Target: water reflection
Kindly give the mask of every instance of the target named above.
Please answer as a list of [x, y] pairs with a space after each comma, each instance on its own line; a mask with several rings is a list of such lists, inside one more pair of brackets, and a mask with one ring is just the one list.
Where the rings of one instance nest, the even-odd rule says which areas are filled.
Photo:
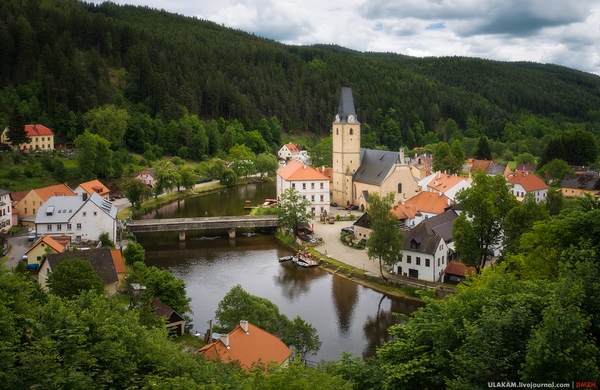
[[290, 261], [284, 263], [280, 263], [280, 272], [273, 278], [276, 285], [280, 287], [282, 296], [286, 297], [291, 302], [293, 302], [309, 292], [310, 283], [317, 279], [327, 277], [328, 274], [317, 268], [313, 268], [305, 269], [297, 266]]
[[350, 333], [349, 332], [352, 324], [354, 308], [358, 301], [358, 284], [355, 283], [341, 277], [336, 277], [332, 279], [332, 285], [331, 289], [337, 318], [336, 322], [338, 326], [341, 337], [348, 337]]

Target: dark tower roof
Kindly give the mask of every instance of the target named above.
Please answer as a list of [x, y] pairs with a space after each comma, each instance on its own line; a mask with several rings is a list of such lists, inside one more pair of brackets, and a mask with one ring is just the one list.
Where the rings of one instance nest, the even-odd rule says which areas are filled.
[[353, 100], [352, 89], [348, 87], [343, 87], [341, 93], [338, 114], [341, 123], [348, 123], [348, 116], [353, 115], [356, 120], [352, 123], [358, 124], [360, 123], [356, 117], [356, 114]]

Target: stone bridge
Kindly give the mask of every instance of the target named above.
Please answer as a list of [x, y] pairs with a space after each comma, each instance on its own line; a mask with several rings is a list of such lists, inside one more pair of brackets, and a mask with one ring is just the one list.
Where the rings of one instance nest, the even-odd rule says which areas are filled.
[[235, 237], [235, 228], [242, 228], [265, 227], [278, 227], [278, 220], [277, 216], [271, 215], [263, 216], [233, 216], [211, 217], [182, 218], [172, 219], [158, 219], [132, 220], [128, 222], [127, 227], [130, 232], [134, 233], [172, 231], [179, 231], [179, 241], [185, 241], [185, 230], [222, 229], [228, 229], [230, 239]]

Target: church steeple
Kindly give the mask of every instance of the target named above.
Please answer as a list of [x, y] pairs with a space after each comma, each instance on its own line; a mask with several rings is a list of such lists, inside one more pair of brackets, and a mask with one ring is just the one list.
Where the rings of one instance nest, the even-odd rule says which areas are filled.
[[343, 87], [341, 93], [339, 106], [337, 115], [334, 123], [349, 124], [360, 124], [356, 117], [356, 114], [353, 100], [352, 89], [348, 87]]

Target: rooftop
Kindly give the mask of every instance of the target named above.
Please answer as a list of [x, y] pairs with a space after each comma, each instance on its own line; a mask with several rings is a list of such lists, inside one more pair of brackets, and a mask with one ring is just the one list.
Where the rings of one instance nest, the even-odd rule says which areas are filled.
[[520, 184], [524, 188], [526, 192], [536, 191], [545, 189], [549, 189], [545, 182], [536, 175], [528, 172], [529, 171], [515, 171], [507, 176], [507, 182], [511, 184]]
[[324, 180], [329, 181], [329, 178], [315, 169], [297, 160], [292, 160], [286, 165], [278, 170], [277, 174], [287, 181], [299, 181], [320, 180]]

